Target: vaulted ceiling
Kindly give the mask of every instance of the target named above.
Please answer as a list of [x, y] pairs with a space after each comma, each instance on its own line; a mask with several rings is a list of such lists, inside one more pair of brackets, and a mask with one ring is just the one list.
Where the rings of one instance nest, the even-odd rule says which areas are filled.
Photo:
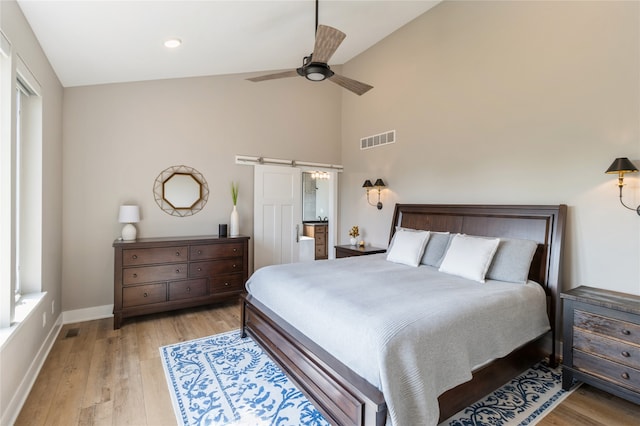
[[[65, 87], [172, 78], [252, 72], [266, 72], [300, 67], [303, 57], [312, 52], [315, 38], [315, 0], [276, 0], [124, 1], [80, 0], [72, 1], [50, 0], [17, 0], [20, 6], [60, 80]], [[330, 65], [343, 64], [437, 4], [436, 0], [325, 0], [319, 2], [319, 23], [335, 27], [346, 33], [347, 37], [330, 61]], [[166, 48], [163, 42], [172, 38], [180, 39], [183, 43], [175, 49]]]

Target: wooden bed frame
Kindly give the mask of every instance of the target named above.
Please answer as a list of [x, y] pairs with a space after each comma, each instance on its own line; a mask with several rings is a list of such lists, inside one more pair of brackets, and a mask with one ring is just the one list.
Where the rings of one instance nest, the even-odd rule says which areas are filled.
[[[547, 294], [551, 331], [507, 355], [473, 372], [473, 379], [439, 395], [440, 421], [446, 419], [498, 387], [546, 356], [554, 366], [558, 359], [559, 337], [555, 330], [561, 330], [561, 312], [560, 307], [562, 246], [567, 206], [471, 205], [450, 205], [396, 204], [390, 235], [390, 241], [397, 226], [410, 228], [485, 236], [528, 239], [538, 242], [538, 247], [530, 269], [529, 278], [543, 285]], [[338, 425], [384, 425], [386, 420], [386, 406], [381, 392], [249, 295], [242, 299], [242, 336], [251, 335], [279, 365], [330, 423]]]

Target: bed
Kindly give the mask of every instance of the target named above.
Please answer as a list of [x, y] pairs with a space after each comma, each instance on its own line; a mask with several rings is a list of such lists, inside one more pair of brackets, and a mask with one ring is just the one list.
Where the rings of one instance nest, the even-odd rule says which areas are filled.
[[[242, 303], [242, 334], [252, 336], [281, 367], [331, 423], [341, 425], [384, 425], [388, 416], [397, 424], [408, 423], [397, 414], [404, 411], [403, 401], [412, 397], [420, 403], [420, 391], [411, 384], [390, 386], [386, 385], [399, 373], [381, 368], [381, 382], [376, 381], [376, 374], [344, 357], [352, 351], [339, 349], [350, 342], [326, 340], [307, 327], [312, 323], [324, 323], [333, 330], [343, 327], [346, 336], [365, 336], [362, 348], [367, 348], [370, 340], [380, 340], [379, 334], [387, 333], [386, 324], [364, 312], [355, 320], [343, 319], [344, 308], [334, 308], [323, 321], [306, 299], [322, 300], [320, 293], [314, 293], [319, 285], [318, 277], [328, 276], [330, 269], [335, 269], [337, 276], [354, 282], [340, 288], [340, 278], [330, 279], [333, 293], [342, 293], [335, 305], [328, 304], [323, 306], [340, 306], [342, 299], [350, 300], [351, 306], [368, 303], [370, 292], [347, 272], [363, 265], [362, 275], [373, 281], [375, 276], [399, 276], [404, 270], [408, 274], [443, 274], [429, 271], [429, 267], [417, 268], [393, 265], [385, 260], [385, 255], [376, 255], [363, 258], [316, 262], [318, 270], [294, 265], [272, 269], [301, 279], [300, 292], [286, 286], [286, 275], [272, 277], [287, 293], [287, 303], [280, 306], [268, 297], [269, 291], [259, 291], [260, 286], [254, 284], [253, 293], [250, 284]], [[559, 302], [562, 241], [567, 206], [421, 205], [397, 204], [389, 236], [392, 243], [399, 229], [428, 230], [431, 234], [446, 233], [533, 241], [533, 256], [527, 276], [541, 292], [542, 304], [538, 310], [543, 311], [546, 305], [547, 329], [537, 328], [530, 330], [526, 342], [508, 343], [514, 347], [500, 348], [500, 356], [487, 359], [464, 359], [475, 367], [467, 378], [464, 368], [448, 371], [444, 377], [446, 393], [439, 394], [434, 411], [427, 402], [417, 410], [430, 409], [444, 420], [547, 355], [553, 365], [557, 360], [558, 337], [554, 331], [560, 330]], [[283, 306], [298, 307], [307, 311], [308, 321], [295, 320]], [[411, 352], [400, 339], [391, 343], [384, 353]], [[393, 309], [395, 303], [389, 303], [375, 315], [403, 315], [402, 309]], [[462, 279], [451, 286], [468, 286], [477, 292], [495, 286], [471, 286]], [[370, 358], [379, 357], [378, 352], [364, 350], [366, 355], [358, 355], [365, 365]], [[493, 326], [500, 325], [502, 315], [491, 318]], [[415, 295], [416, 287], [399, 290]], [[433, 418], [421, 412], [433, 425], [438, 417]], [[414, 381], [429, 387], [423, 377]], [[410, 317], [398, 319], [407, 324], [413, 321]], [[494, 299], [493, 294], [472, 299]], [[347, 288], [360, 286], [348, 296]], [[412, 298], [426, 301], [429, 297], [422, 295]], [[443, 363], [439, 364], [457, 366], [455, 360]], [[434, 363], [438, 356], [448, 356], [433, 352]], [[426, 316], [425, 323], [438, 321]], [[400, 232], [394, 241], [409, 233]], [[388, 300], [396, 300], [394, 295], [387, 294]], [[428, 310], [438, 310], [438, 305], [432, 305]], [[261, 269], [254, 276], [266, 275]], [[313, 275], [304, 276], [307, 268]], [[404, 334], [413, 336], [411, 329]]]

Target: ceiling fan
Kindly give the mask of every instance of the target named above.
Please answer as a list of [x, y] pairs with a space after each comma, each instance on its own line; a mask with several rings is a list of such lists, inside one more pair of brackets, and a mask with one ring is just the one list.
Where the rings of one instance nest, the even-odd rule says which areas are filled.
[[250, 78], [247, 80], [255, 82], [299, 76], [304, 77], [312, 81], [322, 81], [326, 79], [358, 95], [362, 95], [374, 87], [373, 86], [351, 79], [335, 73], [329, 67], [328, 62], [346, 36], [343, 32], [329, 26], [322, 25], [318, 25], [318, 0], [315, 1], [316, 22], [316, 38], [313, 52], [310, 55], [303, 58], [302, 66], [294, 70], [287, 71]]

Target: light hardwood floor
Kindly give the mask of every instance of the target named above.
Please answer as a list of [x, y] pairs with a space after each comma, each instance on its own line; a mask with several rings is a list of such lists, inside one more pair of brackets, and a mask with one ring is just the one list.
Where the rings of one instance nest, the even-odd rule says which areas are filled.
[[[15, 425], [147, 425], [152, 426], [175, 425], [175, 420], [158, 347], [240, 328], [240, 307], [235, 301], [204, 308], [197, 308], [125, 320], [122, 329], [113, 330], [113, 319], [107, 319], [64, 325], [23, 408]], [[583, 385], [541, 421], [538, 425], [591, 425], [595, 426], [640, 425], [640, 407], [591, 387]]]

